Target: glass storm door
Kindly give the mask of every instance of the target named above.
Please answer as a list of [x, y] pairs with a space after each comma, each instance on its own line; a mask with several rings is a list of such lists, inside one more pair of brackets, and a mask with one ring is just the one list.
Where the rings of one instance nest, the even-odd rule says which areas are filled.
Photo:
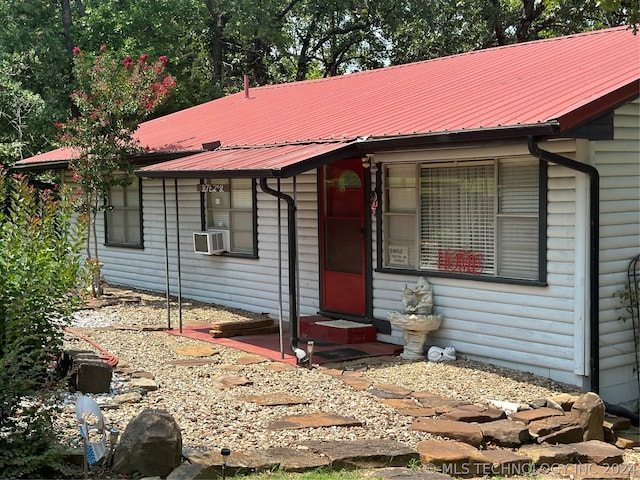
[[365, 296], [364, 233], [364, 184], [362, 163], [360, 158], [341, 161], [322, 167], [320, 177], [321, 274], [322, 288], [322, 310], [357, 315], [366, 315]]

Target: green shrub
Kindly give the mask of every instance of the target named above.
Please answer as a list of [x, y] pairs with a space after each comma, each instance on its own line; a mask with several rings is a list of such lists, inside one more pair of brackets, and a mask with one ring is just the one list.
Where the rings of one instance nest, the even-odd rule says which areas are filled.
[[12, 176], [0, 165], [0, 478], [28, 478], [60, 476], [58, 453], [52, 419], [54, 412], [52, 394], [56, 386], [54, 371], [55, 361], [62, 347], [64, 330], [74, 306], [80, 299], [82, 233], [85, 229], [74, 220], [72, 205], [65, 192], [36, 191], [21, 174]]

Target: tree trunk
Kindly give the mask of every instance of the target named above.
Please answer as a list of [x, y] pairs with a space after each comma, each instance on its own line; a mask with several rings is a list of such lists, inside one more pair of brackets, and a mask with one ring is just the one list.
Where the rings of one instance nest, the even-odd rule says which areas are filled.
[[64, 41], [67, 52], [71, 53], [73, 46], [71, 37], [72, 15], [70, 3], [70, 0], [61, 0], [61, 8], [62, 12], [61, 15]]

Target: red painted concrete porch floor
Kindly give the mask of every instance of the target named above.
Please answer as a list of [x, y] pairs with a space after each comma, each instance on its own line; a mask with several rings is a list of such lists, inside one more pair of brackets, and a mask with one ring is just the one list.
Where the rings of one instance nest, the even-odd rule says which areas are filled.
[[[182, 333], [177, 329], [166, 330], [168, 334], [195, 339], [214, 344], [228, 346], [249, 353], [263, 356], [272, 360], [295, 365], [296, 360], [292, 353], [289, 344], [290, 340], [286, 325], [283, 331], [283, 354], [281, 353], [279, 333], [271, 334], [237, 336], [226, 338], [214, 338], [208, 333], [212, 327], [209, 323], [204, 325], [183, 326]], [[396, 355], [402, 352], [401, 346], [380, 342], [353, 343], [347, 344], [314, 339], [306, 337], [299, 340], [299, 346], [306, 351], [308, 340], [314, 340], [313, 364], [319, 364], [379, 356]]]

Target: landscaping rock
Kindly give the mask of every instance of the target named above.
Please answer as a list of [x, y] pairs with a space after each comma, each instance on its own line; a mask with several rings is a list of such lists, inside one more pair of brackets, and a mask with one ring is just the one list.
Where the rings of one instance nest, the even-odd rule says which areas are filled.
[[581, 441], [583, 433], [583, 431], [581, 427], [577, 425], [570, 425], [562, 429], [537, 438], [537, 443], [562, 444], [567, 444]]
[[575, 480], [629, 480], [634, 473], [628, 465], [623, 465], [619, 467], [602, 466], [589, 463], [578, 463], [580, 464], [560, 465], [553, 466], [549, 472], [562, 478], [567, 478]]
[[158, 390], [158, 385], [155, 380], [148, 378], [141, 377], [143, 378], [133, 378], [130, 384], [132, 388], [139, 389], [147, 392], [154, 391]]
[[521, 423], [506, 419], [483, 423], [478, 425], [484, 437], [485, 443], [492, 443], [504, 447], [517, 447], [528, 442], [531, 438], [527, 426]]
[[70, 391], [79, 391], [83, 393], [110, 393], [113, 368], [102, 361], [96, 354], [91, 351], [85, 350], [67, 350], [62, 353], [59, 363], [59, 372], [63, 377], [68, 375], [68, 383]]
[[405, 467], [388, 467], [386, 468], [378, 469], [375, 473], [375, 478], [385, 480], [451, 480], [452, 476], [437, 472], [433, 469], [426, 470], [422, 469], [419, 470]]
[[430, 439], [418, 443], [416, 449], [420, 456], [420, 462], [428, 468], [436, 468], [445, 474], [456, 477], [461, 476], [470, 476], [489, 468], [492, 464], [492, 461], [476, 448], [466, 443], [454, 441], [449, 441]]
[[481, 445], [483, 441], [483, 436], [482, 432], [478, 426], [464, 422], [455, 421], [443, 419], [437, 419], [426, 417], [419, 417], [411, 424], [411, 429], [430, 433], [442, 437], [450, 438], [456, 440], [475, 446]]
[[499, 409], [482, 407], [474, 405], [464, 405], [443, 414], [443, 418], [451, 420], [467, 422], [474, 422], [481, 423], [494, 421], [505, 418], [507, 417], [504, 411]]
[[577, 461], [581, 463], [595, 463], [599, 465], [615, 465], [623, 463], [623, 451], [616, 447], [605, 442], [596, 440], [592, 440], [584, 442], [575, 443], [568, 446], [574, 448], [578, 456]]
[[337, 441], [319, 441], [305, 442], [304, 446], [308, 447], [313, 452], [331, 460], [332, 467], [336, 469], [351, 468], [377, 468], [393, 466], [407, 466], [410, 462], [419, 460], [419, 454], [413, 449], [401, 443], [386, 439], [379, 440]]
[[574, 403], [571, 409], [570, 414], [574, 422], [583, 429], [583, 440], [604, 440], [604, 433], [603, 426], [605, 410], [605, 405], [598, 395], [592, 392], [588, 392], [580, 396]]
[[144, 411], [132, 420], [127, 426], [114, 453], [113, 471], [125, 475], [137, 473], [148, 476], [166, 476], [180, 465], [182, 452], [182, 439], [180, 429], [173, 417], [165, 410], [150, 409]]
[[557, 410], [547, 407], [541, 407], [528, 410], [519, 411], [514, 413], [510, 416], [511, 420], [517, 421], [525, 424], [529, 424], [530, 422], [554, 416], [560, 416], [565, 414]]
[[313, 428], [339, 426], [362, 426], [362, 422], [356, 419], [329, 413], [314, 413], [302, 415], [288, 416], [273, 422], [269, 425], [269, 429], [274, 430], [286, 430], [308, 428]]
[[410, 395], [421, 403], [422, 407], [433, 408], [440, 414], [445, 413], [463, 405], [467, 405], [470, 403], [464, 401], [442, 397], [428, 392], [414, 392]]
[[513, 476], [518, 475], [522, 476], [532, 472], [532, 467], [531, 460], [529, 457], [515, 453], [509, 450], [498, 449], [494, 450], [484, 450], [481, 454], [491, 461], [490, 468], [486, 468], [481, 472], [475, 472], [485, 476]]
[[548, 467], [555, 464], [569, 464], [577, 462], [577, 453], [574, 448], [572, 448], [566, 445], [532, 445], [524, 445], [516, 452], [528, 456], [537, 467]]

